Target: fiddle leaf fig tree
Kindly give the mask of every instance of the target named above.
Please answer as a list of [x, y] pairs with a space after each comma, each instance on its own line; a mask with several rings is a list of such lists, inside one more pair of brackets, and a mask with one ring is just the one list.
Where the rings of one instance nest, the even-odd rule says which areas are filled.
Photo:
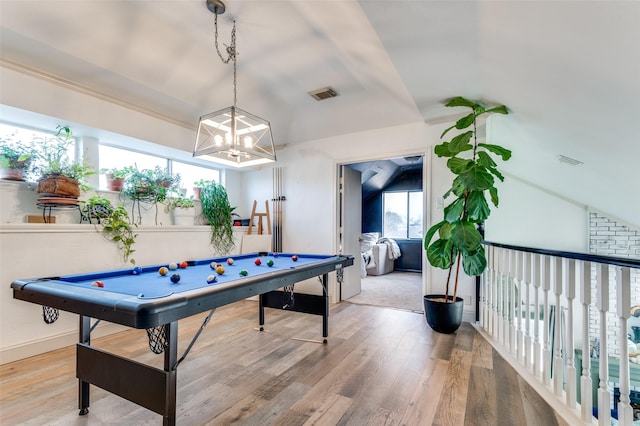
[[[471, 110], [469, 114], [461, 118], [441, 134], [442, 140], [451, 130], [461, 131], [448, 141], [444, 141], [434, 148], [435, 154], [441, 158], [447, 158], [447, 167], [455, 176], [450, 189], [444, 194], [444, 198], [455, 197], [444, 209], [444, 220], [432, 226], [425, 235], [424, 245], [429, 263], [434, 266], [449, 271], [445, 291], [445, 301], [456, 301], [460, 263], [467, 274], [471, 276], [477, 276], [483, 273], [487, 265], [484, 249], [481, 244], [483, 238], [476, 226], [489, 218], [491, 210], [487, 200], [487, 195], [493, 205], [497, 207], [499, 202], [498, 191], [495, 185], [497, 179], [503, 182], [504, 178], [497, 168], [496, 158], [506, 161], [511, 158], [511, 151], [498, 145], [479, 143], [477, 139], [477, 120], [480, 116], [493, 113], [508, 114], [508, 108], [503, 105], [492, 107], [457, 96], [444, 105], [448, 107], [465, 107]], [[456, 270], [453, 297], [449, 299], [449, 292], [454, 266]]]

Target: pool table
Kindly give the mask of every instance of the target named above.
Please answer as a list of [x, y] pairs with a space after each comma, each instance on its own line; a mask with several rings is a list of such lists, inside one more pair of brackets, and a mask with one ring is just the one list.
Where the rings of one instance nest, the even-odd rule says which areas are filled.
[[[76, 346], [77, 369], [76, 374], [79, 380], [79, 403], [80, 415], [87, 415], [89, 404], [89, 385], [93, 384], [162, 415], [164, 425], [174, 425], [176, 414], [176, 379], [177, 367], [184, 359], [217, 308], [259, 294], [259, 325], [263, 329], [265, 307], [283, 309], [323, 316], [323, 343], [328, 338], [328, 273], [353, 265], [353, 256], [274, 253], [253, 253], [233, 256], [232, 262], [226, 257], [190, 261], [164, 275], [160, 274], [160, 268], [174, 265], [167, 264], [56, 277], [16, 280], [11, 284], [14, 298], [80, 315], [79, 342]], [[150, 346], [154, 352], [164, 352], [164, 366], [163, 370], [121, 357], [91, 346], [90, 335], [100, 319], [139, 329], [146, 329], [150, 337]], [[211, 311], [179, 360], [177, 351], [178, 320], [206, 311]], [[292, 292], [294, 283], [319, 276], [324, 295], [311, 295]], [[216, 264], [223, 266], [224, 272], [220, 275], [215, 268]], [[175, 284], [170, 277], [177, 273], [181, 278]], [[133, 376], [139, 380], [126, 380]], [[92, 326], [91, 317], [97, 320]]]

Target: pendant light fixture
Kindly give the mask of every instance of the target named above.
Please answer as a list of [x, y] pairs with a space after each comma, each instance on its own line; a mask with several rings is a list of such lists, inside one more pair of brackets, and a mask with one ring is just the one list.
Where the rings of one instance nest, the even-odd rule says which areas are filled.
[[271, 127], [268, 121], [247, 112], [237, 107], [237, 77], [236, 22], [234, 18], [230, 45], [226, 47], [226, 58], [220, 51], [218, 44], [218, 15], [225, 12], [225, 4], [219, 0], [206, 0], [207, 9], [214, 14], [215, 46], [218, 55], [224, 64], [233, 63], [233, 105], [215, 112], [210, 113], [200, 117], [193, 156], [229, 166], [236, 167], [247, 167], [276, 161], [275, 151], [272, 138]]

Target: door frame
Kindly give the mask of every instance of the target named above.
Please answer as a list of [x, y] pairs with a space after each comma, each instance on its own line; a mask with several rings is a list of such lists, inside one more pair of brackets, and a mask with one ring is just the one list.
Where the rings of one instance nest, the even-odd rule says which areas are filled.
[[[334, 194], [336, 202], [335, 233], [335, 249], [337, 254], [342, 246], [340, 230], [340, 224], [342, 223], [340, 203], [340, 181], [339, 179], [340, 167], [350, 164], [393, 158], [416, 155], [423, 155], [422, 181], [423, 179], [423, 236], [431, 225], [431, 209], [432, 191], [431, 184], [432, 178], [431, 171], [432, 157], [431, 150], [424, 151], [411, 151], [396, 153], [388, 153], [384, 155], [355, 157], [347, 160], [334, 161], [335, 179]], [[428, 294], [431, 290], [431, 283], [425, 250], [422, 250], [422, 288], [423, 294]], [[340, 281], [336, 285], [336, 298], [333, 302], [335, 303], [340, 302], [341, 286]]]

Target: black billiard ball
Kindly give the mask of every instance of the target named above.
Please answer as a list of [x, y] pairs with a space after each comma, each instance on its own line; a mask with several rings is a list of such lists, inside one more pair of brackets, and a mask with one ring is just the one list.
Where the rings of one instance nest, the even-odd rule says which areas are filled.
[[170, 279], [172, 283], [178, 283], [180, 280], [180, 275], [176, 273], [171, 275]]

